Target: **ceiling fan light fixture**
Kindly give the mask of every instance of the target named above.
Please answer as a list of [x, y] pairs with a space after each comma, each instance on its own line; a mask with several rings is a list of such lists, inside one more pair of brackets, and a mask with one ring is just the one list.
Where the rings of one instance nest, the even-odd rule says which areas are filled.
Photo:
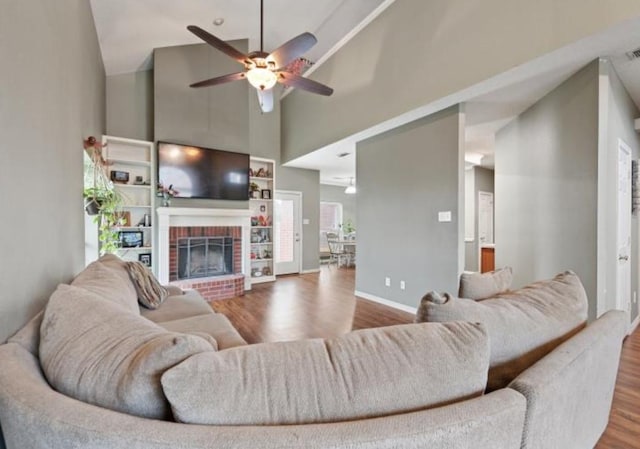
[[344, 192], [346, 194], [356, 194], [356, 187], [353, 183], [353, 178], [350, 178], [350, 181], [349, 186], [347, 186]]
[[272, 71], [266, 68], [254, 67], [248, 71], [246, 75], [249, 83], [257, 89], [262, 90], [268, 90], [272, 88], [276, 84], [277, 80], [276, 74]]

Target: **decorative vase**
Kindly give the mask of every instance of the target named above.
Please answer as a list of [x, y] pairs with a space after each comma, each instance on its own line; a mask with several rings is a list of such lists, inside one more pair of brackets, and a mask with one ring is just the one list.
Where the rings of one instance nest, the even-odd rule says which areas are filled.
[[167, 195], [166, 194], [163, 198], [163, 206], [166, 207], [170, 207], [171, 201], [171, 197], [170, 197]]

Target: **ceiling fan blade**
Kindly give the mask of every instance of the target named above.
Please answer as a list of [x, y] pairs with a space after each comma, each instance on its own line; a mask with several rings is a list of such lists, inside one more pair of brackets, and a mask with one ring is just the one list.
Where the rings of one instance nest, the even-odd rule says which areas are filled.
[[273, 111], [273, 106], [274, 96], [273, 89], [264, 90], [256, 89], [257, 94], [261, 109], [265, 113]]
[[306, 32], [288, 41], [275, 50], [267, 57], [267, 61], [273, 61], [277, 69], [283, 68], [290, 64], [291, 62], [305, 53], [317, 43], [317, 40], [314, 35], [308, 32]]
[[288, 72], [278, 72], [278, 82], [286, 85], [304, 90], [313, 93], [328, 96], [332, 95], [333, 89], [325, 85], [307, 78]]
[[246, 78], [246, 72], [238, 72], [236, 73], [228, 74], [191, 84], [190, 87], [195, 88], [212, 86], [234, 81]]
[[204, 30], [194, 25], [189, 25], [187, 29], [205, 42], [239, 62], [244, 64], [248, 57], [224, 41], [216, 37]]

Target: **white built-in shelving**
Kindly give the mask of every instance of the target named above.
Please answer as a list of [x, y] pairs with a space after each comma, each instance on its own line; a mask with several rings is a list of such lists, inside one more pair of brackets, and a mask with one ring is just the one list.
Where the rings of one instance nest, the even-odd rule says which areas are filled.
[[251, 221], [251, 277], [252, 283], [257, 283], [275, 281], [274, 253], [275, 249], [274, 244], [273, 222], [274, 210], [273, 196], [275, 191], [275, 160], [251, 157], [250, 162], [250, 199]]
[[[116, 190], [122, 199], [121, 210], [126, 221], [123, 226], [118, 227], [118, 232], [141, 232], [143, 237], [141, 246], [120, 248], [117, 254], [125, 260], [151, 261], [151, 268], [155, 272], [155, 235], [154, 231], [155, 219], [154, 209], [156, 188], [155, 171], [155, 148], [153, 142], [144, 141], [111, 136], [103, 136], [102, 142], [105, 146], [103, 152], [107, 166], [107, 174], [112, 181]], [[128, 181], [117, 181], [114, 172], [120, 172]]]

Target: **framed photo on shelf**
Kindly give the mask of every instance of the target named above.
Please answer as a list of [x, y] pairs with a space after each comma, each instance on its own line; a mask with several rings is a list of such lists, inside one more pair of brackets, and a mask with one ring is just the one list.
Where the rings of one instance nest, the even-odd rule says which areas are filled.
[[143, 247], [143, 231], [119, 231], [119, 236], [120, 246], [123, 248], [128, 248]]
[[140, 253], [138, 256], [138, 260], [143, 264], [148, 267], [151, 267], [151, 253]]
[[131, 221], [130, 212], [128, 211], [120, 211], [115, 213], [115, 217], [117, 221], [118, 221], [120, 226], [125, 226], [123, 227], [131, 226]]
[[261, 195], [262, 199], [271, 199], [271, 190], [269, 189], [262, 189], [261, 191]]
[[116, 183], [127, 184], [129, 181], [129, 172], [122, 171], [118, 170], [111, 170], [110, 173], [110, 180]]

